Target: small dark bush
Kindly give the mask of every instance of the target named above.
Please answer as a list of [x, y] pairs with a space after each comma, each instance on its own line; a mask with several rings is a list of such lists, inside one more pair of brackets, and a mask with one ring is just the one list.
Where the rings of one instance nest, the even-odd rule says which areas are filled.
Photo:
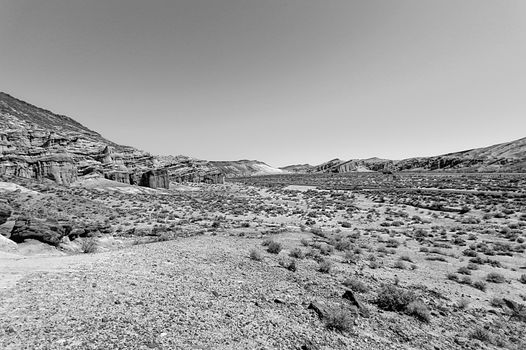
[[393, 285], [388, 285], [384, 284], [380, 289], [376, 300], [376, 304], [382, 309], [388, 311], [392, 311], [403, 312], [410, 303], [416, 301], [416, 296], [413, 292], [404, 290]]
[[97, 242], [95, 238], [94, 237], [91, 237], [84, 239], [81, 244], [81, 250], [82, 252], [87, 254], [91, 253], [95, 253], [97, 250]]
[[486, 277], [486, 281], [493, 283], [504, 283], [505, 281], [505, 277], [501, 274], [494, 272], [490, 272]]
[[354, 278], [347, 278], [343, 283], [346, 287], [355, 292], [360, 293], [365, 293], [369, 291], [369, 287], [366, 284], [359, 280]]
[[327, 316], [326, 322], [325, 324], [328, 329], [342, 332], [351, 331], [354, 320], [354, 315], [348, 311], [340, 309], [336, 309], [331, 311]]
[[282, 246], [280, 243], [272, 241], [268, 246], [267, 250], [268, 252], [273, 254], [277, 254], [282, 250]]
[[471, 270], [467, 267], [460, 267], [457, 271], [457, 273], [465, 275], [471, 275]]
[[257, 261], [261, 261], [262, 259], [261, 253], [256, 249], [252, 249], [250, 252], [250, 258], [253, 260]]
[[473, 287], [482, 291], [485, 292], [487, 288], [487, 284], [485, 282], [481, 281], [477, 281], [472, 284]]
[[428, 323], [428, 321], [429, 323], [431, 318], [430, 313], [426, 305], [419, 301], [414, 301], [410, 303], [409, 303], [406, 308], [406, 313], [420, 320], [421, 321]]
[[471, 338], [479, 340], [483, 342], [491, 342], [491, 336], [488, 330], [485, 329], [481, 327], [476, 327], [472, 333], [470, 335]]
[[295, 248], [290, 251], [289, 256], [294, 257], [292, 258], [302, 259], [306, 256], [300, 248]]
[[332, 266], [332, 265], [329, 261], [325, 260], [324, 260], [320, 262], [318, 267], [318, 271], [324, 273], [330, 273]]

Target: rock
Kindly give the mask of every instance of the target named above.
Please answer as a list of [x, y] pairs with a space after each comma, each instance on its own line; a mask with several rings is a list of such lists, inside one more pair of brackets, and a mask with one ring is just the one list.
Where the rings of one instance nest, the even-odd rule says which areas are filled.
[[0, 251], [4, 252], [13, 253], [17, 253], [18, 251], [18, 247], [16, 243], [10, 239], [1, 235], [0, 236]]
[[350, 301], [352, 305], [356, 306], [359, 310], [363, 309], [362, 305], [355, 296], [353, 292], [350, 290], [345, 290], [344, 295], [343, 293], [342, 298], [346, 299]]
[[33, 239], [56, 246], [60, 243], [62, 237], [69, 235], [72, 229], [71, 225], [57, 223], [40, 219], [24, 217], [20, 217], [16, 221], [11, 233], [11, 239], [16, 242], [20, 243], [27, 239]]
[[158, 169], [156, 170], [151, 170], [141, 175], [141, 179], [139, 185], [152, 188], [164, 188], [169, 189], [169, 180], [168, 171], [164, 169]]
[[13, 228], [15, 224], [15, 220], [10, 220], [4, 223], [5, 224], [0, 225], [0, 235], [9, 238], [11, 237], [11, 233]]
[[11, 216], [12, 212], [11, 207], [6, 203], [0, 202], [0, 225], [1, 225], [7, 222], [8, 218]]
[[314, 301], [312, 302], [311, 302], [307, 308], [307, 309], [312, 310], [317, 314], [320, 319], [326, 319], [330, 313], [330, 309], [324, 305], [319, 302], [315, 301]]

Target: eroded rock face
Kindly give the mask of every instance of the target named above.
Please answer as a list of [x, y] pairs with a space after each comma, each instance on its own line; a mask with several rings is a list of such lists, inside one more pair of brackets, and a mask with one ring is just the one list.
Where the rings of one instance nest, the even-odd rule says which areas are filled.
[[64, 236], [68, 236], [72, 229], [71, 225], [47, 220], [25, 217], [19, 217], [16, 221], [11, 233], [10, 239], [17, 243], [20, 243], [28, 239], [33, 239], [53, 245], [58, 245]]
[[0, 225], [2, 225], [7, 222], [12, 213], [12, 211], [10, 207], [7, 203], [0, 202]]
[[[68, 117], [55, 114], [31, 105], [0, 92], [0, 175], [30, 178], [38, 180], [49, 179], [64, 185], [68, 185], [75, 181], [81, 176], [97, 173], [112, 180], [127, 183], [140, 183], [142, 174], [154, 168], [155, 158], [147, 153], [134, 148], [115, 144]], [[168, 187], [167, 183], [160, 179], [160, 175], [153, 173], [144, 183], [153, 185], [157, 187]]]
[[169, 178], [167, 170], [163, 169], [157, 170], [151, 170], [143, 174], [142, 175], [139, 185], [152, 188], [169, 188]]

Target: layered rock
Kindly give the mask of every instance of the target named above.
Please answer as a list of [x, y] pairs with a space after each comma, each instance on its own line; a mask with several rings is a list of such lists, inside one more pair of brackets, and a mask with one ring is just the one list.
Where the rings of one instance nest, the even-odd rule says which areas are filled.
[[487, 147], [430, 157], [426, 157], [410, 158], [397, 161], [393, 160], [375, 158], [365, 159], [354, 159], [347, 161], [340, 161], [338, 158], [311, 168], [309, 171], [316, 172], [328, 172], [341, 173], [361, 171], [379, 171], [383, 172], [404, 171], [448, 171], [471, 172], [526, 172], [526, 137], [515, 141], [495, 145]]
[[72, 226], [66, 223], [61, 223], [48, 220], [26, 217], [19, 217], [16, 221], [11, 233], [10, 239], [16, 243], [20, 243], [28, 239], [34, 239], [53, 245], [58, 245], [63, 237], [69, 235], [72, 229]]
[[[131, 147], [118, 145], [107, 140], [97, 133], [90, 130], [69, 117], [58, 115], [14, 98], [4, 93], [0, 93], [0, 175], [15, 176], [40, 180], [45, 179], [53, 180], [60, 184], [69, 185], [79, 177], [91, 174], [97, 174], [116, 181], [133, 184], [144, 185], [152, 183], [157, 187], [169, 188], [167, 182], [162, 180], [148, 181], [141, 181], [143, 175], [155, 169], [155, 158], [149, 154]], [[149, 178], [158, 179], [157, 175], [144, 175]]]

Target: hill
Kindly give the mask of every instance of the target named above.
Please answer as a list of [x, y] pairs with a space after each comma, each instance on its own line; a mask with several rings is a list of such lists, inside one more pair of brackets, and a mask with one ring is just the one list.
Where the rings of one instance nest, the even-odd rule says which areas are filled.
[[313, 167], [297, 170], [300, 172], [332, 172], [337, 173], [371, 171], [439, 171], [462, 172], [526, 172], [526, 137], [513, 141], [480, 148], [445, 154], [436, 156], [408, 158], [401, 160], [393, 160], [376, 158], [362, 159], [352, 159], [347, 161], [343, 161], [339, 159], [334, 159]]
[[215, 167], [225, 174], [226, 177], [237, 177], [244, 176], [263, 175], [267, 175], [287, 173], [282, 169], [272, 167], [265, 163], [260, 161], [254, 160], [239, 160], [237, 161], [211, 161], [210, 163]]
[[35, 106], [0, 91], [0, 175], [39, 179], [49, 179], [61, 184], [69, 185], [81, 176], [101, 176], [116, 181], [153, 187], [168, 187], [167, 173], [155, 167], [155, 158], [148, 153], [128, 146], [119, 145], [108, 140], [69, 117], [57, 114]]

